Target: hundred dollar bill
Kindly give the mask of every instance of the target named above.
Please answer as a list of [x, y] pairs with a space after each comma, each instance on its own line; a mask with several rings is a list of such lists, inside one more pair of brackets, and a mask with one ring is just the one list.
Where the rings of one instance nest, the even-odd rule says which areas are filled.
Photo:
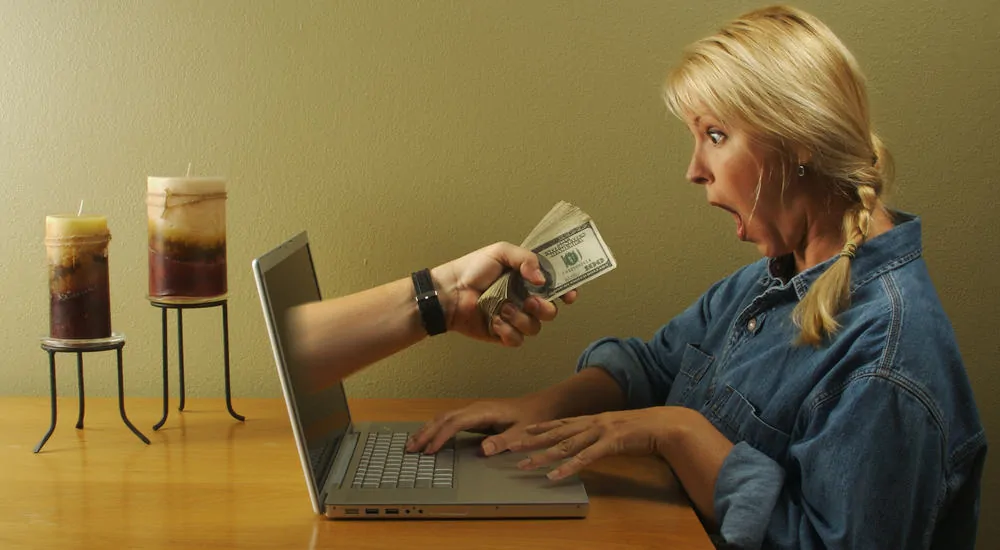
[[485, 291], [478, 301], [478, 307], [487, 320], [487, 325], [491, 327], [489, 320], [498, 313], [505, 302], [513, 302], [518, 308], [529, 295], [535, 295], [551, 301], [616, 268], [617, 264], [611, 252], [590, 216], [572, 204], [562, 201], [554, 206], [520, 245], [535, 252], [538, 258], [545, 281], [541, 286], [524, 280], [518, 271], [507, 271]]

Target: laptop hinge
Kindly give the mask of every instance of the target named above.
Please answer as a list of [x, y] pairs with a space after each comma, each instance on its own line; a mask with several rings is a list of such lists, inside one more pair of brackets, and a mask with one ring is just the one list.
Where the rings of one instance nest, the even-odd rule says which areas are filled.
[[352, 430], [344, 435], [333, 462], [326, 480], [321, 497], [324, 501], [326, 496], [332, 491], [340, 487], [346, 475], [360, 437], [358, 433]]

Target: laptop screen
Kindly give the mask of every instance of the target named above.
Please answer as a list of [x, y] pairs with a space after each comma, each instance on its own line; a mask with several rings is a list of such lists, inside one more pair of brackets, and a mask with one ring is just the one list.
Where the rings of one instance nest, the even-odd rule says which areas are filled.
[[290, 352], [287, 316], [290, 309], [299, 305], [320, 300], [321, 296], [307, 240], [303, 233], [261, 258], [260, 279], [263, 288], [267, 314], [272, 324], [277, 341], [275, 353], [281, 356], [277, 366], [284, 371], [290, 406], [294, 407], [299, 432], [308, 451], [313, 493], [318, 494], [322, 489], [334, 454], [342, 438], [350, 426], [350, 419], [343, 387], [340, 383], [321, 389], [312, 388], [304, 365], [295, 360], [295, 354]]

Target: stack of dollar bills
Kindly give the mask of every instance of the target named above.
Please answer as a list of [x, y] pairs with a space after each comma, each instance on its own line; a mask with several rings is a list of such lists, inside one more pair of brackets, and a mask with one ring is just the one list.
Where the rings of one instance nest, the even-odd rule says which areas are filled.
[[487, 325], [491, 327], [490, 320], [497, 315], [505, 302], [513, 302], [518, 308], [529, 295], [535, 295], [551, 301], [616, 268], [617, 263], [590, 216], [572, 204], [561, 201], [551, 209], [522, 242], [521, 246], [535, 252], [538, 257], [545, 280], [544, 284], [536, 285], [524, 279], [518, 271], [508, 270], [484, 292], [478, 301], [478, 307], [487, 320]]

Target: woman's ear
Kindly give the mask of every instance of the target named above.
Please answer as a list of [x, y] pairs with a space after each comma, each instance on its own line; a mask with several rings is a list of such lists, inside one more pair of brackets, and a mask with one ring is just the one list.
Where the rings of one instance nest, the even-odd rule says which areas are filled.
[[802, 146], [797, 146], [794, 148], [795, 156], [795, 160], [797, 165], [804, 165], [808, 166], [811, 162], [813, 156], [811, 151]]

